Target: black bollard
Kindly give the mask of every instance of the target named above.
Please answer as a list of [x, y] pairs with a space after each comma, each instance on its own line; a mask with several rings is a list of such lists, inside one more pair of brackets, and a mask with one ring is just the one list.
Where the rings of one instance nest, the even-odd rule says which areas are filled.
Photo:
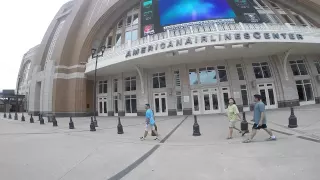
[[[156, 133], [155, 135], [154, 131], [151, 131], [151, 136], [156, 136]], [[156, 130], [158, 133], [157, 125], [155, 123], [155, 132]]]
[[201, 136], [200, 129], [199, 125], [197, 121], [197, 117], [198, 116], [194, 115], [194, 119], [193, 132], [193, 136]]
[[297, 122], [297, 117], [295, 116], [293, 107], [291, 107], [291, 113], [289, 119], [289, 123], [288, 127], [291, 128], [297, 128], [298, 127]]
[[42, 115], [39, 114], [40, 124], [40, 125], [44, 125], [45, 123], [44, 124], [44, 120], [42, 116]]
[[38, 117], [38, 121], [42, 120], [41, 119], [41, 114], [39, 112]]
[[7, 117], [6, 112], [5, 112], [3, 117], [6, 118]]
[[93, 117], [91, 117], [90, 130], [91, 131], [96, 131], [95, 125], [93, 119]]
[[33, 115], [31, 113], [30, 122], [30, 123], [34, 123]]
[[12, 119], [11, 113], [9, 111], [9, 115], [8, 118], [11, 119]]
[[52, 120], [53, 124], [53, 127], [57, 127], [58, 125], [58, 123], [54, 115]]
[[52, 118], [49, 114], [47, 117], [48, 123], [54, 122], [53, 121], [53, 116]]
[[94, 117], [94, 122], [93, 120], [95, 127], [98, 127], [98, 123], [96, 119], [96, 117]]
[[72, 117], [70, 117], [69, 128], [70, 129], [74, 129], [74, 127], [75, 129], [74, 124], [72, 120]]
[[123, 131], [123, 127], [120, 120], [120, 117], [118, 117], [117, 133], [119, 134], [123, 134], [124, 132]]
[[25, 117], [23, 113], [22, 114], [21, 121], [24, 122], [25, 121]]
[[248, 124], [247, 120], [246, 119], [246, 115], [244, 111], [243, 114], [243, 121], [241, 122], [241, 126], [242, 136], [243, 136], [247, 133], [249, 133]]
[[18, 120], [18, 115], [19, 114], [15, 113], [14, 118], [14, 120]]

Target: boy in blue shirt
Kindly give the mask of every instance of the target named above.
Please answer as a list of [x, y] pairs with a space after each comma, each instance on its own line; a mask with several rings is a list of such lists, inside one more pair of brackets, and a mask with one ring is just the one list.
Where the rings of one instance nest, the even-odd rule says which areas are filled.
[[144, 135], [143, 137], [140, 137], [140, 140], [145, 140], [146, 136], [147, 137], [149, 129], [150, 130], [154, 132], [155, 135], [156, 133], [156, 138], [153, 140], [160, 140], [158, 134], [158, 133], [155, 129], [155, 122], [153, 112], [150, 108], [150, 106], [151, 105], [147, 104], [145, 106], [146, 112], [146, 116], [145, 114], [146, 119], [146, 123]]
[[256, 103], [254, 107], [254, 124], [252, 129], [252, 133], [250, 138], [242, 142], [246, 143], [250, 143], [256, 134], [258, 129], [259, 130], [262, 129], [266, 131], [270, 136], [267, 140], [276, 140], [276, 138], [273, 134], [271, 130], [267, 128], [267, 123], [265, 111], [265, 105], [261, 100], [261, 95], [257, 94], [255, 95], [254, 96], [254, 100]]

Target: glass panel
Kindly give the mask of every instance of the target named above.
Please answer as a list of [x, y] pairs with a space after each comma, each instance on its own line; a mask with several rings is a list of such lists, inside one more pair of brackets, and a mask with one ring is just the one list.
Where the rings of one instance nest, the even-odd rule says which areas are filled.
[[262, 99], [261, 99], [264, 104], [267, 105], [266, 96], [266, 92], [263, 88], [261, 91], [260, 89], [260, 94]]
[[105, 100], [103, 103], [104, 111], [104, 113], [107, 113], [107, 102]]
[[125, 91], [130, 91], [130, 81], [125, 81]]
[[309, 83], [311, 83], [311, 81], [309, 80], [303, 80], [303, 82], [304, 84]]
[[262, 66], [263, 74], [264, 74], [264, 78], [270, 78], [271, 76], [271, 72], [269, 66]]
[[300, 103], [302, 101], [306, 101], [304, 90], [303, 85], [297, 85], [297, 89]]
[[263, 78], [262, 71], [260, 67], [253, 67], [254, 73], [255, 73], [255, 77], [258, 79]]
[[203, 96], [204, 102], [204, 106], [206, 111], [210, 110], [211, 109], [210, 104], [210, 98], [209, 94], [204, 94], [204, 98]]
[[315, 62], [315, 64], [318, 74], [320, 74], [320, 63], [319, 62]]
[[211, 97], [212, 95], [212, 100], [213, 110], [218, 110], [219, 108], [219, 106], [217, 94], [212, 94]]
[[125, 101], [126, 113], [131, 113], [131, 110], [130, 99], [126, 99]]
[[131, 99], [132, 113], [137, 113], [137, 103], [136, 99]]
[[103, 91], [103, 84], [100, 84], [99, 82], [99, 93], [100, 95]]
[[237, 67], [241, 68], [242, 67], [241, 64], [236, 64], [236, 68]]
[[189, 77], [190, 85], [194, 85], [198, 84], [198, 80], [196, 70], [194, 69], [190, 69], [189, 72]]
[[156, 113], [159, 113], [160, 111], [160, 105], [159, 98], [155, 98], [155, 109]]
[[131, 99], [136, 99], [136, 95], [131, 95]]
[[107, 93], [107, 90], [108, 86], [109, 85], [105, 84], [103, 86], [103, 93]]
[[162, 112], [166, 112], [166, 98], [161, 98]]
[[153, 77], [153, 88], [159, 88], [160, 86], [159, 85], [159, 81], [158, 77]]
[[112, 36], [109, 36], [107, 40], [107, 48], [111, 48], [112, 46], [112, 38], [113, 40]]
[[226, 109], [228, 107], [229, 101], [229, 93], [224, 92], [223, 94], [224, 102], [224, 106], [225, 104], [224, 108]]
[[123, 20], [120, 20], [118, 24], [118, 28], [121, 28], [123, 25]]
[[314, 98], [312, 86], [311, 84], [305, 84], [305, 89], [307, 101], [311, 101], [315, 99]]
[[300, 74], [297, 64], [292, 64], [291, 67], [292, 71], [294, 76], [300, 75]]
[[199, 111], [199, 106], [198, 95], [193, 95], [194, 111]]
[[260, 63], [252, 63], [252, 66], [260, 66]]
[[114, 109], [115, 113], [118, 113], [118, 100], [114, 100]]
[[114, 92], [117, 92], [118, 88], [117, 90], [118, 86], [118, 82], [116, 78], [114, 81]]
[[249, 105], [248, 100], [247, 90], [241, 90], [242, 99], [243, 103], [243, 106], [248, 106]]
[[136, 41], [138, 38], [138, 30], [133, 30], [131, 35], [131, 39], [132, 41]]
[[160, 82], [160, 88], [165, 88], [166, 86], [166, 81], [165, 76], [162, 76], [159, 78]]
[[99, 102], [99, 112], [102, 113], [102, 102]]
[[133, 16], [133, 20], [132, 24], [135, 25], [133, 24], [138, 24], [138, 20], [139, 22], [138, 18], [138, 14], [134, 14]]
[[132, 17], [133, 16], [128, 16], [127, 19], [127, 26], [130, 26], [131, 25]]
[[132, 80], [131, 83], [131, 91], [135, 91], [136, 89], [136, 80]]
[[275, 99], [273, 89], [268, 89], [268, 92], [270, 105], [275, 105]]
[[302, 81], [303, 80], [300, 80], [296, 81], [296, 84], [303, 84]]
[[181, 96], [177, 96], [177, 112], [182, 112], [182, 101]]
[[243, 91], [244, 88], [246, 91], [246, 85], [241, 85], [240, 87]]
[[121, 34], [117, 34], [116, 37], [116, 44], [114, 45], [119, 46], [121, 43]]
[[216, 71], [214, 70], [204, 70], [201, 68], [200, 70], [199, 68], [200, 83], [203, 84], [212, 84], [217, 83], [216, 75]]
[[125, 42], [128, 42], [126, 41], [131, 40], [131, 33], [132, 35], [131, 31], [127, 31], [125, 34]]
[[220, 82], [224, 82], [228, 81], [227, 74], [226, 70], [218, 70], [220, 79]]
[[245, 80], [244, 73], [243, 74], [243, 69], [241, 68], [237, 68], [237, 69], [239, 80]]
[[300, 75], [308, 75], [308, 74], [305, 64], [298, 64], [298, 65], [300, 71]]

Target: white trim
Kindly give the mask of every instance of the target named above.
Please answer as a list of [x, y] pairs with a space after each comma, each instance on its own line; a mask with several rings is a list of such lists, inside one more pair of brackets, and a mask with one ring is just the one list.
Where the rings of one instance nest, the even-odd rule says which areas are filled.
[[68, 66], [61, 65], [54, 67], [57, 69], [70, 69], [81, 68], [85, 68], [85, 65], [78, 65]]
[[76, 72], [77, 73], [72, 73], [68, 74], [64, 73], [58, 73], [54, 74], [54, 79], [69, 79], [82, 78], [86, 78], [85, 74], [84, 73]]

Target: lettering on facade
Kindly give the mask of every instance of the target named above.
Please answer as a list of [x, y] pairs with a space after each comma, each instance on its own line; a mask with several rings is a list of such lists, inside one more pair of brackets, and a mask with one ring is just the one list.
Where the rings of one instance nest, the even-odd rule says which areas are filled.
[[304, 40], [304, 39], [303, 35], [299, 34], [289, 33], [265, 33], [257, 32], [251, 33], [245, 32], [243, 33], [233, 33], [235, 34], [230, 33], [215, 35], [206, 36], [204, 35], [198, 38], [196, 37], [187, 37], [186, 39], [182, 39], [182, 38], [174, 40], [170, 40], [166, 42], [162, 42], [158, 44], [150, 45], [132, 49], [127, 51], [125, 58], [128, 58], [133, 56], [137, 56], [140, 54], [144, 54], [148, 52], [157, 51], [159, 46], [159, 49], [163, 50], [167, 48], [168, 49], [181, 46], [186, 46], [191, 45], [194, 43], [203, 43], [223, 41], [242, 40], [249, 40], [253, 38], [254, 39], [258, 40], [262, 39], [269, 40], [273, 39], [274, 40]]

